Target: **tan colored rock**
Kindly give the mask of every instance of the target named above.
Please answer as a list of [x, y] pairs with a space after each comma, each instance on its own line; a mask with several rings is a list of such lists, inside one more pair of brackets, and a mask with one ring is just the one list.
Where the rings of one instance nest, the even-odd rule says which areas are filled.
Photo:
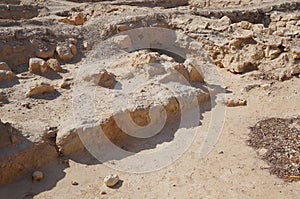
[[47, 61], [48, 67], [55, 71], [55, 72], [59, 72], [62, 71], [62, 67], [61, 66], [57, 59], [52, 58], [48, 60]]
[[16, 75], [11, 71], [4, 70], [0, 70], [0, 83], [10, 82], [14, 80], [16, 77]]
[[273, 47], [277, 47], [281, 45], [282, 43], [282, 38], [278, 36], [274, 35], [265, 34], [261, 34], [257, 33], [258, 34], [254, 34], [253, 39], [258, 43], [262, 45]]
[[69, 44], [69, 48], [71, 49], [71, 53], [75, 56], [77, 53], [77, 47], [73, 44]]
[[58, 46], [56, 47], [56, 51], [60, 59], [62, 59], [64, 61], [69, 61], [75, 56], [72, 53], [72, 52], [69, 46], [65, 46], [61, 45], [63, 46]]
[[72, 25], [82, 25], [87, 21], [86, 14], [80, 13], [72, 13], [71, 17], [60, 19], [57, 21]]
[[33, 98], [46, 93], [52, 93], [56, 91], [54, 87], [49, 84], [45, 83], [41, 83], [41, 84], [30, 89], [25, 95], [27, 98]]
[[232, 23], [230, 18], [226, 16], [223, 16], [222, 18], [218, 20], [218, 23], [224, 25], [230, 25]]
[[44, 74], [48, 72], [48, 66], [46, 62], [42, 59], [38, 58], [30, 58], [29, 61], [29, 70], [31, 73], [38, 74]]
[[115, 174], [111, 174], [107, 176], [104, 178], [104, 184], [108, 187], [112, 187], [116, 185], [119, 181], [119, 176]]
[[100, 72], [100, 78], [98, 84], [100, 86], [107, 88], [113, 88], [116, 83], [115, 75], [106, 71], [107, 70], [104, 70]]
[[11, 71], [11, 69], [6, 62], [0, 62], [0, 70]]
[[54, 56], [55, 48], [53, 47], [46, 47], [42, 49], [38, 49], [35, 54], [36, 56], [36, 57], [45, 59], [50, 58], [52, 58]]
[[188, 59], [184, 62], [184, 64], [186, 67], [189, 74], [189, 81], [192, 82], [204, 82], [204, 76], [201, 71], [200, 71], [191, 63], [190, 63]]
[[237, 98], [230, 98], [226, 99], [224, 102], [223, 100], [223, 104], [227, 106], [228, 107], [244, 106], [248, 105], [247, 104], [247, 101], [243, 99]]

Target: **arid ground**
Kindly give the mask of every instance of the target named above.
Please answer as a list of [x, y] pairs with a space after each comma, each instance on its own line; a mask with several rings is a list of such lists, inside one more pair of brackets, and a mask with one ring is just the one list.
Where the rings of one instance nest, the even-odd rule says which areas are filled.
[[[120, 0], [0, 0], [0, 198], [191, 198], [299, 198], [300, 189], [300, 0]], [[119, 180], [112, 188], [105, 185], [104, 178], [110, 174], [118, 174]]]

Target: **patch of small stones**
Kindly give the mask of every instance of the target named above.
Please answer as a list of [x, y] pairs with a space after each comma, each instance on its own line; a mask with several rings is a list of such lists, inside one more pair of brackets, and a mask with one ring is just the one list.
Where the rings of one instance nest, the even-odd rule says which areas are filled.
[[281, 178], [287, 181], [296, 181], [300, 180], [300, 115], [299, 117], [286, 119], [278, 118], [271, 118], [259, 121], [254, 127], [250, 127], [250, 131], [249, 136], [248, 145], [256, 149], [260, 157], [270, 165], [269, 169], [270, 173], [276, 175]]

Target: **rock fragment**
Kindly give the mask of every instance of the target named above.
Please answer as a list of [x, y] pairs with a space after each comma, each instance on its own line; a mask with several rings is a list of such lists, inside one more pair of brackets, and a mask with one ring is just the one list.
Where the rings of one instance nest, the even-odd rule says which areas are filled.
[[47, 61], [46, 63], [43, 59], [37, 58], [30, 58], [29, 61], [29, 71], [34, 74], [46, 74], [48, 71], [48, 66]]
[[36, 97], [43, 94], [48, 93], [52, 93], [56, 91], [54, 87], [49, 84], [45, 83], [41, 83], [41, 84], [37, 86], [30, 89], [25, 95], [27, 97]]
[[223, 101], [224, 106], [225, 105], [228, 107], [245, 106], [247, 105], [247, 101], [243, 99], [237, 98], [229, 98]]
[[111, 174], [107, 176], [104, 178], [104, 184], [108, 187], [112, 187], [116, 185], [119, 181], [119, 176], [115, 174]]
[[44, 178], [44, 174], [40, 171], [35, 171], [34, 173], [33, 171], [32, 178], [33, 180], [38, 181], [42, 180]]
[[58, 72], [62, 71], [62, 68], [60, 64], [57, 59], [52, 58], [48, 60], [47, 59], [47, 63], [49, 67], [49, 69], [50, 67], [53, 71]]
[[64, 61], [69, 61], [75, 56], [72, 53], [72, 52], [69, 46], [63, 45], [58, 46], [56, 47], [56, 51], [60, 59]]
[[100, 78], [98, 84], [100, 86], [107, 88], [113, 88], [117, 81], [116, 82], [115, 75], [111, 73], [110, 73], [105, 70], [104, 70], [100, 72]]

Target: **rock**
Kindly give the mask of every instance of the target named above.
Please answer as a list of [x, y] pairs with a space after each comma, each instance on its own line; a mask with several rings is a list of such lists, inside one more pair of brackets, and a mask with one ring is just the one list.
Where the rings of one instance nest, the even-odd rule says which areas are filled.
[[60, 19], [57, 21], [72, 25], [82, 25], [87, 21], [86, 14], [80, 13], [72, 13], [72, 15], [71, 16], [67, 18]]
[[71, 49], [71, 53], [75, 56], [77, 53], [77, 48], [74, 44], [70, 44], [69, 47]]
[[69, 61], [75, 56], [72, 53], [72, 52], [69, 46], [57, 46], [56, 49], [56, 51], [60, 59], [62, 59], [64, 61]]
[[224, 104], [228, 107], [244, 106], [247, 105], [247, 101], [243, 99], [235, 98], [230, 98], [226, 99], [224, 102], [223, 100], [223, 104]]
[[14, 80], [16, 77], [16, 75], [11, 71], [4, 70], [0, 70], [0, 83], [10, 82]]
[[0, 91], [0, 101], [6, 101], [7, 99], [7, 98], [4, 92]]
[[38, 49], [35, 54], [36, 56], [37, 57], [45, 59], [50, 58], [52, 58], [54, 55], [55, 48], [53, 47], [46, 47], [43, 49]]
[[230, 25], [231, 23], [231, 19], [229, 17], [225, 16], [222, 17], [222, 18], [218, 20], [218, 23], [224, 25]]
[[0, 70], [11, 71], [11, 70], [7, 63], [5, 62], [0, 62]]
[[75, 181], [71, 181], [71, 184], [75, 186], [79, 185], [79, 183]]
[[32, 178], [33, 180], [38, 181], [42, 180], [44, 178], [44, 174], [40, 171], [35, 171], [34, 173], [33, 171]]
[[265, 155], [268, 151], [268, 149], [264, 148], [263, 148], [258, 151], [258, 155], [261, 156]]
[[108, 187], [112, 187], [116, 185], [119, 181], [119, 176], [115, 174], [111, 174], [107, 176], [104, 178], [104, 184]]
[[60, 87], [66, 89], [70, 88], [70, 86], [74, 83], [72, 82], [73, 78], [65, 78], [60, 85]]
[[47, 61], [46, 63], [43, 59], [37, 58], [30, 58], [29, 61], [29, 70], [31, 73], [38, 74], [44, 74], [48, 72], [48, 66]]
[[98, 84], [100, 86], [107, 88], [113, 88], [117, 81], [116, 82], [115, 75], [111, 73], [110, 73], [105, 70], [104, 70], [100, 72], [100, 78]]
[[271, 84], [269, 83], [265, 83], [267, 84], [261, 84], [260, 87], [266, 90], [267, 89], [271, 87]]
[[39, 85], [30, 89], [30, 91], [29, 91], [24, 95], [27, 97], [36, 97], [43, 94], [47, 93], [51, 93], [56, 91], [54, 87], [49, 84], [45, 83], [41, 83], [41, 85]]
[[57, 59], [52, 58], [48, 60], [47, 61], [48, 67], [55, 71], [55, 72], [59, 72], [62, 71], [62, 66], [61, 68], [60, 64]]

